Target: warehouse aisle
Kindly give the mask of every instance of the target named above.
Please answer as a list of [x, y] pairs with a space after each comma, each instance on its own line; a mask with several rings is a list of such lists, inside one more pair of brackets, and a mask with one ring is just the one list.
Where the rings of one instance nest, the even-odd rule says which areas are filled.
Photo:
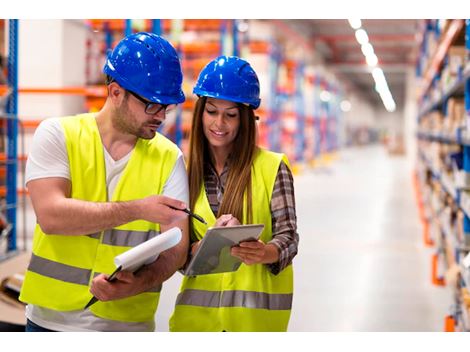
[[343, 151], [329, 169], [311, 171], [296, 178], [296, 192], [299, 232], [301, 237], [300, 252], [295, 262], [295, 296], [290, 331], [442, 331], [451, 298], [446, 289], [433, 287], [430, 282], [430, 249], [425, 248], [421, 240], [421, 226], [419, 222], [411, 182], [411, 173], [406, 170], [405, 158], [389, 157], [383, 148], [378, 146]]
[[[295, 181], [300, 244], [300, 251], [294, 262], [295, 274], [294, 306], [289, 331], [442, 331], [444, 317], [452, 300], [446, 289], [433, 287], [430, 282], [430, 249], [425, 248], [421, 240], [421, 229], [414, 201], [410, 172], [406, 171], [404, 158], [389, 157], [382, 147], [364, 147], [341, 152], [338, 159], [327, 168], [314, 169], [297, 176]], [[157, 331], [168, 331], [168, 319], [171, 313], [181, 278], [181, 274], [176, 274], [164, 285], [157, 317]]]

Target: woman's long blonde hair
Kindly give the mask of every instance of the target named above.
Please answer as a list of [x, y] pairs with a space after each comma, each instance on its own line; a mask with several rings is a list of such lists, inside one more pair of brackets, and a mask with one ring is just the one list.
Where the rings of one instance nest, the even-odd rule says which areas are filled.
[[[240, 121], [238, 133], [233, 142], [233, 148], [231, 152], [230, 167], [226, 183], [223, 199], [218, 211], [217, 218], [223, 214], [231, 214], [243, 223], [243, 210], [244, 198], [246, 195], [247, 203], [247, 209], [246, 219], [247, 223], [252, 223], [252, 201], [251, 168], [255, 155], [257, 149], [256, 144], [256, 129], [254, 112], [252, 108], [243, 104], [238, 103], [237, 106], [239, 111]], [[208, 141], [204, 134], [202, 123], [202, 118], [204, 111], [207, 97], [200, 97], [197, 102], [192, 121], [192, 127], [190, 137], [190, 142], [188, 168], [190, 203], [191, 209], [194, 209], [196, 201], [201, 191], [204, 180], [204, 166], [205, 162], [210, 162], [210, 150], [208, 145]]]

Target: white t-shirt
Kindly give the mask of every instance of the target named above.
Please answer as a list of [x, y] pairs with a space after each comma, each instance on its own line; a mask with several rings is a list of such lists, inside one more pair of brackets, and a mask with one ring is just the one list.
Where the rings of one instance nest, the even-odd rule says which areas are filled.
[[[60, 123], [60, 118], [50, 118], [41, 122], [35, 132], [31, 149], [27, 160], [25, 176], [26, 184], [31, 180], [50, 177], [61, 177], [70, 179], [70, 173], [68, 156], [66, 148], [64, 132]], [[26, 317], [34, 323], [50, 330], [63, 331], [155, 331], [155, 320], [142, 323], [136, 323], [122, 322], [100, 318], [94, 315], [88, 310], [61, 312], [29, 304], [26, 309]], [[180, 150], [175, 166], [163, 188], [163, 195], [183, 201], [188, 205], [189, 199], [189, 193], [187, 177], [183, 156]], [[113, 192], [130, 157], [132, 151], [116, 162], [103, 147], [106, 167], [106, 181], [108, 198], [112, 198]]]

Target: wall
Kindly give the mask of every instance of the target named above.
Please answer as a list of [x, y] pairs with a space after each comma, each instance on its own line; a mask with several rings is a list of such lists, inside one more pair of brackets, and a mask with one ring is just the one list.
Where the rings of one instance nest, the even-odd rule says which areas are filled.
[[344, 146], [349, 145], [365, 144], [369, 143], [370, 137], [369, 131], [375, 131], [377, 128], [376, 115], [376, 111], [371, 104], [370, 104], [361, 97], [353, 92], [350, 92], [343, 97], [350, 102], [351, 106], [350, 111], [342, 113], [342, 122], [340, 126], [340, 145]]
[[[86, 35], [87, 29], [82, 21], [72, 20], [21, 20], [19, 27], [19, 86], [25, 88], [58, 88], [83, 86], [85, 82]], [[83, 112], [84, 97], [59, 94], [21, 94], [19, 101], [19, 114], [22, 119], [40, 119], [51, 116], [59, 116]]]

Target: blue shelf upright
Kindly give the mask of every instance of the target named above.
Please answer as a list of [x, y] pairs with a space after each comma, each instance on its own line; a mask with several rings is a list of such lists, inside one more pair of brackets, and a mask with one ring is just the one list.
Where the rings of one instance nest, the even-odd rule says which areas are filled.
[[276, 42], [272, 42], [270, 46], [270, 60], [269, 75], [270, 79], [269, 102], [269, 106], [267, 126], [268, 132], [268, 149], [278, 152], [281, 150], [280, 140], [281, 128], [280, 114], [282, 98], [278, 95], [278, 80], [280, 63], [282, 59], [280, 50]]
[[[184, 26], [184, 20], [171, 20], [170, 32], [165, 35], [164, 36], [161, 19], [153, 19], [151, 22], [151, 28], [152, 32], [156, 34], [164, 37], [171, 42], [174, 46], [176, 50], [181, 62], [184, 60], [184, 54], [181, 47], [181, 34], [183, 30]], [[168, 138], [174, 142], [177, 146], [181, 148], [182, 143], [183, 139], [182, 120], [182, 104], [177, 105], [176, 114], [174, 122], [172, 126], [168, 126], [169, 128], [165, 130], [165, 126], [168, 122], [160, 127], [159, 132], [163, 134]]]
[[6, 107], [7, 117], [7, 155], [6, 178], [6, 184], [7, 220], [11, 226], [8, 242], [7, 251], [15, 251], [17, 248], [16, 238], [17, 230], [16, 222], [17, 218], [17, 159], [18, 113], [18, 30], [19, 22], [17, 19], [9, 20], [9, 42], [8, 65], [8, 85], [11, 90]]
[[152, 32], [156, 34], [161, 36], [162, 34], [162, 29], [161, 20], [159, 19], [153, 19], [152, 22]]
[[305, 139], [305, 111], [304, 107], [305, 103], [303, 91], [304, 92], [305, 65], [303, 63], [299, 63], [296, 68], [295, 75], [295, 96], [296, 112], [297, 124], [296, 149], [295, 153], [296, 157], [296, 161], [304, 161]]
[[321, 102], [320, 98], [321, 86], [321, 78], [318, 74], [315, 77], [315, 88], [314, 111], [314, 158], [318, 158], [320, 156], [321, 152]]
[[106, 54], [107, 54], [112, 50], [113, 42], [113, 34], [108, 21], [104, 22], [105, 41], [106, 45]]
[[132, 34], [132, 20], [130, 19], [126, 19], [125, 22], [125, 36], [128, 36]]
[[236, 56], [240, 56], [239, 34], [238, 27], [238, 20], [232, 20], [232, 31], [233, 51], [233, 55]]
[[[464, 84], [464, 97], [465, 109], [468, 119], [470, 115], [470, 78], [467, 78]], [[463, 145], [463, 168], [465, 172], [470, 173], [470, 145]], [[465, 44], [467, 55], [469, 58], [470, 50], [470, 19], [465, 20]], [[465, 241], [466, 243], [470, 243], [470, 239], [467, 237], [470, 237], [470, 219], [465, 212], [464, 218], [463, 229], [464, 227]], [[470, 63], [467, 62], [467, 65], [470, 65]]]
[[[175, 44], [178, 55], [182, 62], [183, 56], [182, 58], [183, 54], [181, 46], [181, 32], [183, 31], [184, 25], [183, 20], [173, 20], [173, 34], [171, 39]], [[182, 120], [182, 112], [183, 114], [182, 104], [179, 104], [176, 111], [175, 124], [174, 137], [174, 141], [177, 146], [181, 148], [183, 139]], [[160, 20], [154, 20], [153, 25], [155, 29], [159, 30], [160, 34], [162, 32]], [[159, 27], [158, 27], [155, 21], [159, 21], [158, 22]]]

